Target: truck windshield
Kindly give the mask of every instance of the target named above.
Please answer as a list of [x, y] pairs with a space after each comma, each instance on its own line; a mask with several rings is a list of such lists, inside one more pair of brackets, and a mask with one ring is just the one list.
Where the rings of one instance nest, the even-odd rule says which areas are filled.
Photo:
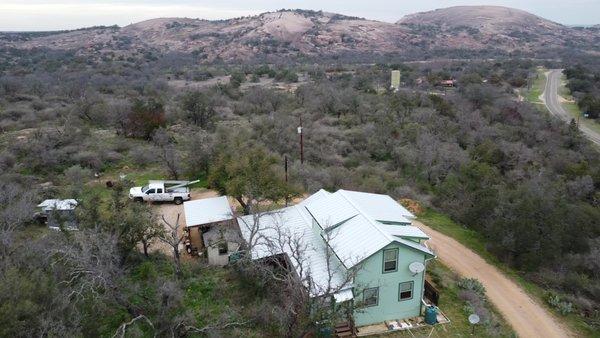
[[145, 193], [149, 188], [149, 186], [145, 186], [141, 188], [142, 192]]

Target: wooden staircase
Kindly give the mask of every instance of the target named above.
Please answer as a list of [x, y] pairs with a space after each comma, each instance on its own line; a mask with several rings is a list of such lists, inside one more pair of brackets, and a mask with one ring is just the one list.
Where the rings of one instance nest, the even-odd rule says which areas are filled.
[[336, 325], [335, 329], [334, 336], [340, 338], [353, 338], [357, 337], [356, 335], [356, 331], [353, 325], [349, 322], [347, 322]]

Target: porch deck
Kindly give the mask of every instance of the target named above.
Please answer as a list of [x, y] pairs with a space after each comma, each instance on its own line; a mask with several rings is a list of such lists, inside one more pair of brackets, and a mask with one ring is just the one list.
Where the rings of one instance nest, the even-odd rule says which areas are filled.
[[[426, 324], [424, 316], [419, 316], [417, 317], [407, 318], [399, 320], [392, 320], [360, 327], [357, 327], [357, 337], [376, 335], [380, 335], [398, 331], [419, 329], [426, 327], [430, 327], [433, 325]], [[438, 308], [437, 323], [432, 326], [450, 323], [450, 319], [440, 310]]]

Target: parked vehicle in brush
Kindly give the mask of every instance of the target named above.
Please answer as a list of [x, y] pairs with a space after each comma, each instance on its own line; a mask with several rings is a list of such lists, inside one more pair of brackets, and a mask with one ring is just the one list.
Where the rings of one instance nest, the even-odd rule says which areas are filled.
[[150, 180], [146, 186], [140, 187], [134, 187], [130, 189], [129, 198], [135, 201], [168, 202], [173, 202], [178, 205], [190, 199], [190, 194], [189, 185], [199, 182], [199, 180], [191, 181], [176, 181]]

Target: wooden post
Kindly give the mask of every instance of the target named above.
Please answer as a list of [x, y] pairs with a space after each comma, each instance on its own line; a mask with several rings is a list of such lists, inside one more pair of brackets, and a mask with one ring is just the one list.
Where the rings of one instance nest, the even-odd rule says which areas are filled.
[[303, 143], [303, 136], [302, 117], [300, 117], [300, 125], [298, 129], [298, 132], [300, 136], [300, 156], [301, 164], [305, 163], [304, 162], [304, 158]]
[[[287, 185], [288, 182], [288, 159], [287, 154], [284, 158], [285, 177], [285, 181]], [[285, 205], [287, 208], [289, 201], [289, 197], [290, 196], [286, 195], [285, 200]]]
[[285, 158], [284, 162], [285, 174], [285, 181], [287, 184], [288, 180], [288, 159], [287, 155], [283, 158]]

